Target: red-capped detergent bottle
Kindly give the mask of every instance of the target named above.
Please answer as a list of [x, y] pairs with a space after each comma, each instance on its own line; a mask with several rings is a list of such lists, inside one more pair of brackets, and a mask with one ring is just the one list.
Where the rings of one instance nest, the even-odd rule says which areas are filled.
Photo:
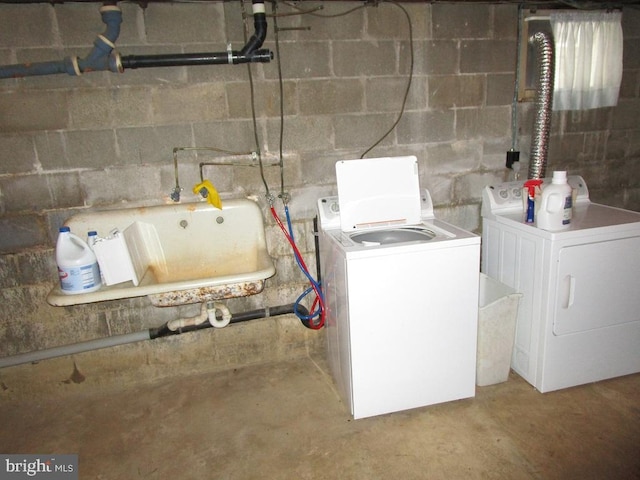
[[102, 285], [98, 263], [95, 255], [87, 243], [80, 238], [70, 232], [70, 228], [65, 226], [60, 228], [56, 246], [56, 260], [62, 292], [66, 294], [77, 294], [93, 292], [99, 289]]
[[568, 185], [566, 171], [553, 171], [552, 183], [547, 185], [543, 188], [536, 214], [536, 227], [550, 231], [561, 231], [569, 228], [572, 217], [572, 188]]

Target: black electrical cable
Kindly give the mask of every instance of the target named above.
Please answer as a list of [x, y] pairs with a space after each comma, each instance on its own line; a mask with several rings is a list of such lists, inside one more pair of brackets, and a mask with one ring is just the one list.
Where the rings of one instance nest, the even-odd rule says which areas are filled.
[[280, 58], [279, 27], [277, 21], [277, 1], [272, 3], [273, 20], [274, 24], [274, 34], [276, 57], [276, 63], [278, 71], [279, 89], [280, 126], [279, 139], [279, 155], [280, 177], [281, 188], [280, 195], [283, 200], [288, 200], [285, 198], [284, 183], [284, 171], [283, 152], [284, 130], [284, 94], [282, 70]]
[[[368, 153], [376, 147], [396, 128], [403, 116], [405, 109], [413, 78], [414, 64], [414, 53], [413, 28], [410, 15], [406, 9], [398, 2], [391, 0], [387, 0], [380, 3], [389, 3], [401, 9], [407, 19], [410, 51], [410, 66], [406, 88], [404, 93], [401, 107], [397, 118], [392, 125], [376, 142], [363, 152], [360, 158], [364, 158]], [[310, 15], [321, 18], [334, 18], [347, 15], [363, 8], [371, 6], [369, 3], [354, 7], [345, 11], [334, 14], [325, 14], [317, 13], [318, 9], [304, 10], [297, 6], [288, 2], [282, 2], [286, 5], [297, 10], [297, 14], [304, 15]], [[274, 9], [273, 17], [275, 19], [278, 15], [283, 16], [292, 14], [276, 14]], [[278, 51], [278, 47], [276, 43], [276, 52]]]
[[384, 135], [378, 139], [375, 143], [362, 153], [360, 158], [364, 158], [367, 154], [382, 142], [396, 127], [399, 123], [403, 115], [411, 86], [413, 77], [414, 61], [413, 29], [410, 15], [406, 9], [397, 2], [390, 0], [384, 3], [389, 3], [401, 9], [405, 15], [408, 23], [409, 38], [410, 46], [410, 69], [406, 89], [404, 94], [401, 108], [397, 119]]
[[522, 63], [521, 53], [523, 13], [524, 13], [523, 6], [519, 4], [518, 9], [517, 35], [516, 62], [516, 66], [514, 82], [514, 90], [512, 98], [511, 113], [511, 151], [515, 151], [517, 147], [517, 109], [519, 90], [521, 61]]
[[[249, 81], [251, 106], [253, 126], [254, 138], [261, 179], [265, 188], [267, 198], [271, 200], [271, 195], [269, 187], [264, 174], [264, 167], [261, 153], [259, 135], [258, 137], [257, 119], [255, 107], [255, 91], [252, 72], [250, 64], [247, 64], [247, 68]], [[247, 33], [246, 22], [247, 18], [244, 0], [240, 0], [243, 23], [245, 24], [244, 35], [245, 42], [247, 42]]]
[[363, 4], [349, 9], [345, 11], [334, 14], [321, 14], [316, 12], [323, 9], [322, 6], [307, 10], [304, 10], [296, 5], [288, 2], [282, 2], [286, 5], [299, 11], [298, 12], [286, 14], [282, 14], [282, 16], [293, 15], [310, 15], [323, 18], [335, 18], [347, 15], [356, 11], [367, 7], [367, 4]]

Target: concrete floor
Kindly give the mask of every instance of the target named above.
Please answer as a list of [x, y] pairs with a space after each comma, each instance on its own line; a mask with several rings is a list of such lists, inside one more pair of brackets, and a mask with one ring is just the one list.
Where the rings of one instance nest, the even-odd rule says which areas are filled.
[[640, 478], [640, 374], [541, 395], [514, 373], [506, 383], [478, 389], [475, 398], [367, 419], [351, 420], [333, 387], [323, 362], [306, 357], [274, 364], [255, 365], [217, 373], [178, 378], [158, 384], [96, 394], [91, 392], [4, 404], [0, 410], [0, 453], [79, 454], [80, 479], [417, 479], [613, 479]]

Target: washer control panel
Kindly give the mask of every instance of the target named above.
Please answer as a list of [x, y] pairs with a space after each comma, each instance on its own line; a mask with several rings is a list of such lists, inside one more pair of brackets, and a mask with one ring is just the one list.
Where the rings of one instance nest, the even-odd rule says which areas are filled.
[[326, 197], [318, 199], [318, 210], [320, 227], [325, 230], [334, 229], [339, 229], [341, 224], [340, 221], [340, 207], [337, 195], [332, 197]]
[[[340, 210], [339, 197], [337, 196], [319, 198], [317, 203], [319, 223], [321, 228], [327, 230], [339, 228], [341, 227], [340, 216]], [[428, 190], [424, 189], [421, 196], [421, 219], [433, 219], [434, 215], [433, 210], [434, 210], [432, 198]]]

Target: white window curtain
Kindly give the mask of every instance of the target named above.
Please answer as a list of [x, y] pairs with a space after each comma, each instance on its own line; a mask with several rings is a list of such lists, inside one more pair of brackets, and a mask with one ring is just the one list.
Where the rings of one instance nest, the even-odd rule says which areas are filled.
[[553, 110], [584, 110], [617, 105], [622, 73], [623, 34], [621, 24], [621, 12], [584, 12], [580, 11], [570, 12], [551, 12], [550, 18], [555, 44], [555, 77], [553, 103]]

